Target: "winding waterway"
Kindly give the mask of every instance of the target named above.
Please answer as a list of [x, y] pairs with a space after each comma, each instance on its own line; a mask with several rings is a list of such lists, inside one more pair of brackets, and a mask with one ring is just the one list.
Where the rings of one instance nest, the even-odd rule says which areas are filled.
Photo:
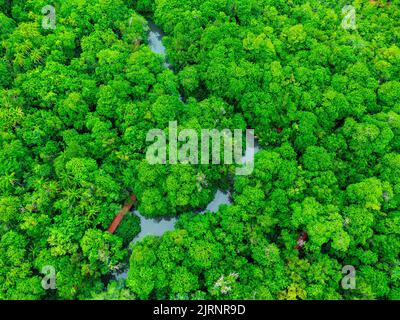
[[[164, 219], [151, 219], [143, 217], [136, 209], [134, 212], [141, 220], [141, 231], [133, 240], [133, 242], [139, 241], [148, 235], [161, 236], [167, 231], [174, 230], [175, 224], [177, 220], [176, 218]], [[203, 211], [199, 212], [199, 214], [203, 214], [207, 212], [214, 213], [218, 211], [220, 206], [224, 204], [231, 204], [232, 202], [230, 193], [222, 190], [217, 190], [214, 198], [207, 206]], [[260, 146], [255, 140], [254, 148], [247, 148], [245, 154], [242, 158], [242, 165], [254, 158], [255, 154], [260, 151]]]
[[[177, 219], [176, 218], [162, 219], [152, 219], [143, 217], [136, 209], [133, 213], [139, 217], [141, 222], [141, 231], [131, 242], [135, 242], [139, 241], [148, 235], [157, 236], [161, 236], [168, 231], [174, 230]], [[165, 67], [172, 69], [171, 65], [167, 62], [166, 53], [166, 49], [162, 42], [162, 38], [164, 37], [164, 32], [150, 20], [148, 20], [149, 31], [148, 38], [149, 47], [154, 53], [162, 55], [164, 58], [164, 63]], [[230, 193], [222, 190], [217, 190], [214, 198], [203, 211], [199, 212], [200, 215], [208, 212], [214, 213], [218, 211], [220, 206], [224, 204], [231, 204], [232, 202]], [[244, 164], [248, 161], [254, 159], [254, 154], [261, 150], [259, 145], [256, 140], [253, 148], [247, 148], [245, 154], [242, 158], [242, 164]], [[118, 273], [114, 273], [115, 279], [126, 279], [128, 271], [124, 270], [123, 272]]]

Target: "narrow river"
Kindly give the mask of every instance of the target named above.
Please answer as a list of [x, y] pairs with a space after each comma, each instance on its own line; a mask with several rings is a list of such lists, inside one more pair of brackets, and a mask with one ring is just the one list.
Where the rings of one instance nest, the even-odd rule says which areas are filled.
[[[144, 217], [136, 210], [132, 213], [139, 217], [141, 222], [141, 231], [131, 242], [135, 242], [139, 241], [148, 235], [157, 236], [161, 236], [168, 231], [174, 230], [177, 219], [176, 218], [164, 219], [149, 219]], [[154, 53], [164, 56], [164, 66], [171, 69], [171, 65], [167, 62], [166, 53], [166, 49], [162, 42], [162, 38], [164, 37], [164, 32], [150, 20], [148, 20], [149, 31], [148, 38], [149, 46]], [[219, 209], [220, 205], [225, 204], [231, 204], [232, 202], [230, 192], [226, 192], [222, 190], [217, 190], [214, 198], [203, 211], [202, 211], [197, 214], [203, 214], [207, 212], [216, 213]], [[253, 148], [247, 148], [245, 154], [242, 159], [242, 163], [244, 164], [251, 159], [254, 158], [254, 154], [261, 150], [256, 140]], [[114, 273], [115, 279], [125, 279], [127, 276], [128, 270], [118, 273]]]
[[156, 25], [155, 25], [153, 21], [149, 20], [148, 21], [148, 25], [149, 29], [148, 38], [149, 47], [154, 53], [162, 55], [164, 58], [164, 66], [171, 69], [171, 65], [167, 62], [166, 51], [166, 49], [162, 42], [162, 40], [165, 35], [165, 33]]

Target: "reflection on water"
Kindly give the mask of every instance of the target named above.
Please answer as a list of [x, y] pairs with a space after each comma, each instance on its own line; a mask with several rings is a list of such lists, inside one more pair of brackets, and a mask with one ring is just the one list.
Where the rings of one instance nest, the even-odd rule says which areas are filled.
[[200, 212], [200, 214], [203, 214], [207, 212], [211, 212], [214, 213], [218, 211], [220, 205], [225, 204], [231, 204], [230, 195], [230, 193], [229, 192], [225, 192], [221, 190], [218, 190], [215, 195], [215, 197], [208, 205], [204, 211]]
[[137, 210], [133, 212], [140, 218], [141, 224], [141, 231], [133, 240], [133, 242], [139, 241], [143, 238], [148, 235], [159, 236], [163, 235], [167, 231], [173, 230], [177, 219], [176, 218], [166, 219], [152, 219], [143, 217]]
[[245, 154], [242, 159], [242, 164], [244, 164], [249, 161], [254, 161], [254, 157], [256, 153], [258, 153], [261, 149], [261, 148], [257, 140], [255, 138], [254, 143], [254, 147], [252, 147], [248, 146], [245, 151]]
[[[177, 219], [176, 218], [166, 219], [151, 219], [143, 217], [136, 209], [134, 212], [140, 219], [141, 223], [141, 231], [131, 242], [137, 242], [143, 239], [144, 237], [149, 235], [154, 236], [162, 236], [165, 232], [174, 230]], [[203, 214], [207, 212], [211, 212], [214, 213], [218, 211], [220, 205], [225, 204], [231, 204], [230, 196], [230, 192], [225, 192], [218, 190], [215, 195], [215, 197], [208, 205], [205, 210], [198, 214]], [[115, 272], [112, 274], [115, 280], [126, 279], [128, 274], [128, 270], [127, 269], [120, 272]]]
[[165, 34], [164, 33], [161, 29], [150, 20], [148, 20], [149, 31], [148, 36], [148, 41], [150, 49], [155, 53], [164, 56], [164, 63], [165, 67], [170, 68], [171, 68], [171, 66], [166, 60], [166, 49], [162, 42], [162, 38], [163, 38]]

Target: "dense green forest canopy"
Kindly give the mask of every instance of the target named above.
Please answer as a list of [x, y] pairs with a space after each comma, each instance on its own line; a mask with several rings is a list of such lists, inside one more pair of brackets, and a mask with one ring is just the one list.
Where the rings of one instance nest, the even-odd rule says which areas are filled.
[[[281, 0], [78, 0], [0, 0], [0, 299], [391, 299], [400, 298], [400, 1]], [[233, 204], [222, 206], [217, 213], [195, 214], [209, 203], [218, 188], [228, 188], [233, 166], [193, 165], [150, 165], [145, 158], [147, 132], [153, 128], [167, 128], [169, 121], [178, 121], [180, 128], [254, 128], [263, 150], [257, 154], [253, 175], [233, 178]], [[147, 237], [128, 248], [129, 240], [140, 231], [139, 220], [133, 217], [125, 219], [115, 235], [107, 233], [107, 228], [130, 194], [138, 197], [138, 209], [146, 217], [180, 216], [176, 228], [161, 237]], [[147, 43], [148, 22], [149, 17], [166, 32], [164, 42], [172, 69], [165, 68], [163, 57], [152, 52]], [[341, 285], [342, 269], [346, 264], [356, 268], [356, 290], [345, 290]], [[54, 266], [58, 289], [45, 291], [41, 283], [43, 266]], [[56, 28], [44, 29], [42, 7], [55, 6]], [[343, 6], [354, 5], [356, 28], [343, 28]], [[128, 279], [119, 281], [110, 280], [110, 272], [122, 270], [129, 258]], [[301, 231], [309, 236], [301, 250], [294, 249]]]

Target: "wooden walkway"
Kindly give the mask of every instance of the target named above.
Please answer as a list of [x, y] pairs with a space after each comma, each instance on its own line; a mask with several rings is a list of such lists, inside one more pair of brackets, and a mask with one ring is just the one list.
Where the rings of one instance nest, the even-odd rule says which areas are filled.
[[115, 232], [123, 218], [126, 214], [130, 211], [137, 200], [136, 196], [134, 195], [132, 195], [128, 201], [114, 219], [112, 223], [110, 225], [108, 229], [108, 232], [112, 234]]

